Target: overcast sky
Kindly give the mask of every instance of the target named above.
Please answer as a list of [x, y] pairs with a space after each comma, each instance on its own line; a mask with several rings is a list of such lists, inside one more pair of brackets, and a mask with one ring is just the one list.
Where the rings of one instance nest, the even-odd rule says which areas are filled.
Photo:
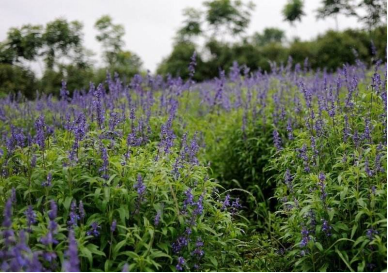
[[[144, 62], [144, 67], [153, 71], [165, 56], [169, 54], [172, 49], [173, 37], [183, 21], [182, 10], [187, 7], [201, 7], [203, 0], [66, 0], [0, 0], [0, 41], [5, 39], [7, 31], [10, 27], [19, 27], [24, 24], [44, 24], [57, 18], [62, 17], [72, 20], [79, 20], [84, 24], [85, 46], [95, 52], [100, 53], [100, 46], [95, 39], [96, 32], [93, 27], [96, 20], [103, 15], [110, 15], [116, 23], [124, 25], [126, 32], [125, 38], [126, 48], [138, 54]], [[317, 21], [314, 12], [322, 0], [305, 0], [305, 13], [308, 15], [303, 18], [302, 23], [297, 23], [294, 28], [284, 21], [280, 11], [288, 0], [254, 0], [256, 7], [252, 14], [252, 18], [248, 34], [262, 30], [267, 27], [277, 27], [285, 30], [288, 38], [298, 36], [305, 40], [315, 37], [326, 30], [336, 28], [334, 19], [321, 20]], [[339, 19], [339, 28], [342, 29], [359, 27], [359, 23], [353, 18], [341, 17]]]

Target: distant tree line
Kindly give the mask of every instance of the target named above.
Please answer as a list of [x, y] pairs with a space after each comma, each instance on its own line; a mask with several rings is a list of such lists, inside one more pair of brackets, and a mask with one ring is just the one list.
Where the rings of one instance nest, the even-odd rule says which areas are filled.
[[[165, 58], [159, 66], [157, 72], [163, 75], [170, 74], [175, 76], [179, 75], [183, 78], [188, 78], [187, 62], [193, 51], [197, 51], [198, 65], [195, 79], [199, 81], [216, 77], [220, 68], [228, 72], [234, 61], [246, 65], [252, 70], [260, 69], [264, 71], [269, 71], [274, 64], [285, 65], [291, 61], [295, 63], [307, 64], [310, 69], [325, 69], [333, 71], [345, 63], [354, 64], [358, 59], [368, 64], [373, 60], [379, 59], [386, 60], [387, 37], [386, 18], [387, 5], [386, 0], [362, 0], [358, 1], [344, 0], [322, 0], [320, 8], [316, 11], [317, 19], [331, 17], [335, 18], [338, 26], [338, 15], [353, 16], [365, 25], [364, 30], [350, 30], [343, 31], [331, 30], [310, 41], [302, 41], [297, 38], [287, 40], [284, 31], [277, 28], [267, 28], [261, 33], [255, 33], [249, 36], [243, 34], [249, 25], [251, 13], [254, 7], [253, 2], [247, 3], [237, 0], [215, 0], [205, 2], [202, 10], [190, 8], [183, 11], [185, 19], [182, 26], [177, 32], [173, 49], [171, 54]], [[282, 10], [283, 18], [296, 28], [296, 23], [303, 20], [304, 13], [304, 2], [300, 0], [289, 0]], [[198, 40], [202, 42], [204, 46], [199, 46]]]
[[[0, 95], [5, 93], [21, 91], [26, 96], [30, 98], [34, 97], [36, 90], [45, 93], [59, 94], [59, 89], [62, 80], [66, 80], [69, 90], [87, 88], [91, 82], [103, 82], [107, 74], [117, 72], [124, 78], [130, 78], [141, 70], [142, 62], [139, 56], [125, 49], [123, 38], [125, 31], [122, 25], [114, 24], [110, 16], [101, 16], [94, 25], [98, 32], [96, 39], [101, 45], [103, 53], [103, 66], [97, 67], [92, 58], [94, 53], [84, 47], [83, 40], [83, 25], [77, 21], [70, 22], [65, 19], [57, 19], [44, 25], [24, 25], [19, 28], [12, 28], [8, 31], [6, 40], [0, 43]], [[32, 63], [39, 65], [42, 71], [42, 77], [38, 80], [31, 68]]]
[[[159, 65], [156, 72], [163, 75], [181, 76], [184, 80], [190, 76], [187, 66], [191, 56], [196, 50], [198, 63], [195, 80], [200, 81], [215, 77], [220, 69], [228, 71], [234, 61], [244, 64], [252, 70], [260, 69], [264, 71], [269, 71], [274, 64], [284, 65], [292, 59], [293, 63], [308, 63], [309, 68], [334, 70], [344, 63], [352, 64], [359, 60], [368, 64], [371, 60], [386, 59], [386, 43], [387, 39], [386, 18], [387, 4], [386, 0], [322, 0], [320, 6], [316, 12], [317, 19], [332, 17], [336, 20], [337, 30], [331, 30], [309, 41], [302, 41], [297, 38], [287, 38], [283, 30], [276, 28], [265, 28], [262, 33], [246, 34], [254, 7], [254, 3], [238, 0], [213, 0], [205, 1], [201, 9], [188, 8], [184, 10], [184, 21], [176, 34], [172, 51]], [[103, 82], [108, 74], [118, 73], [123, 80], [129, 82], [130, 78], [137, 73], [143, 73], [142, 61], [136, 54], [125, 49], [124, 37], [125, 31], [122, 25], [114, 23], [110, 16], [101, 16], [94, 25], [98, 33], [96, 37], [102, 48], [102, 65], [97, 65], [93, 59], [94, 53], [84, 47], [83, 26], [79, 21], [69, 21], [61, 18], [43, 25], [24, 25], [19, 28], [12, 28], [8, 31], [6, 39], [0, 43], [0, 96], [11, 92], [15, 93], [20, 91], [29, 98], [33, 98], [36, 91], [58, 95], [62, 79], [66, 81], [69, 90], [88, 88], [90, 82]], [[288, 0], [282, 11], [283, 18], [297, 29], [297, 23], [303, 20], [304, 12], [304, 0]], [[365, 26], [363, 30], [354, 30], [338, 31], [338, 15], [355, 17]], [[33, 71], [32, 66], [39, 64], [42, 76], [38, 78]]]

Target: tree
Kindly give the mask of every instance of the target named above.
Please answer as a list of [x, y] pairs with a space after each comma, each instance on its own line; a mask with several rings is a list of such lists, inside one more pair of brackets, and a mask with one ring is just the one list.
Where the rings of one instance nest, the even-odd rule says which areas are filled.
[[71, 54], [80, 53], [82, 48], [82, 30], [83, 26], [80, 22], [76, 21], [69, 22], [65, 19], [57, 19], [48, 23], [46, 26], [45, 32], [43, 34], [43, 38], [45, 49], [43, 53], [47, 69], [53, 69], [56, 62], [58, 62], [61, 57], [71, 57]]
[[358, 16], [360, 21], [364, 22], [368, 28], [370, 32], [373, 27], [386, 24], [387, 16], [387, 0], [361, 0], [361, 1], [358, 5], [358, 7], [363, 8], [366, 10], [366, 15], [361, 15]]
[[36, 82], [35, 76], [33, 72], [22, 67], [18, 65], [14, 65], [3, 63], [0, 66], [0, 97], [1, 97], [7, 94], [13, 93], [17, 93], [20, 91], [28, 98], [33, 98], [35, 94], [36, 88], [37, 87]]
[[252, 39], [254, 44], [258, 46], [262, 46], [273, 43], [283, 43], [285, 39], [285, 35], [283, 30], [276, 28], [265, 28], [262, 34], [258, 33], [254, 33]]
[[183, 13], [185, 18], [184, 23], [184, 25], [178, 30], [176, 38], [177, 42], [190, 41], [195, 37], [196, 37], [202, 34], [202, 20], [201, 16], [202, 12], [199, 10], [192, 8], [186, 8]]
[[16, 57], [16, 52], [11, 48], [10, 48], [6, 42], [0, 42], [0, 64], [13, 64]]
[[123, 38], [125, 31], [123, 26], [119, 24], [113, 24], [111, 16], [106, 15], [99, 18], [95, 24], [95, 28], [100, 32], [96, 37], [97, 40], [102, 43], [104, 51], [104, 57], [106, 62], [109, 66], [113, 66], [117, 61], [117, 56], [119, 52], [121, 52], [125, 44]]
[[12, 28], [8, 31], [7, 35], [7, 39], [5, 43], [9, 51], [13, 51], [13, 62], [20, 62], [21, 58], [25, 60], [32, 61], [36, 60], [37, 56], [39, 55], [39, 51], [42, 47], [44, 43], [42, 37], [42, 26], [38, 25], [25, 25], [20, 28]]
[[292, 26], [295, 22], [296, 21], [301, 21], [302, 16], [306, 15], [305, 14], [303, 10], [304, 6], [302, 0], [289, 0], [289, 1], [285, 6], [282, 11], [284, 18], [284, 20], [289, 22]]
[[204, 4], [207, 9], [206, 14], [206, 20], [215, 34], [217, 32], [221, 32], [227, 33], [233, 35], [241, 35], [246, 29], [250, 22], [251, 11], [254, 9], [254, 4], [250, 2], [246, 4], [239, 0], [231, 1], [233, 0], [214, 0], [205, 2]]
[[356, 14], [353, 6], [349, 0], [322, 0], [321, 3], [321, 7], [318, 8], [317, 13], [317, 18], [322, 19], [326, 18], [327, 17], [334, 16], [335, 18], [337, 32], [338, 30], [338, 16], [339, 14], [343, 14], [347, 16], [351, 16]]

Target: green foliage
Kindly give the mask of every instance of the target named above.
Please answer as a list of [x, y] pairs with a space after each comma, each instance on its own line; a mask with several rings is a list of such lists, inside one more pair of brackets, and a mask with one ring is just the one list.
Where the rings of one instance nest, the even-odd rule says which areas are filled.
[[39, 55], [39, 51], [44, 43], [42, 35], [42, 27], [38, 25], [37, 26], [29, 25], [23, 25], [20, 29], [16, 28], [12, 28], [8, 31], [7, 36], [7, 40], [6, 44], [9, 50], [12, 50], [14, 53], [14, 62], [21, 62], [20, 58], [31, 61], [36, 59]]
[[303, 10], [303, 5], [304, 7], [303, 0], [289, 0], [287, 4], [284, 7], [282, 11], [284, 18], [284, 20], [289, 22], [292, 26], [296, 21], [301, 21], [302, 16], [306, 15], [305, 14]]
[[[214, 0], [205, 2], [204, 4], [207, 9], [206, 14], [206, 20], [213, 29], [214, 33], [225, 31], [233, 35], [237, 35], [243, 33], [249, 24], [250, 20], [251, 11], [254, 7], [252, 2], [246, 5], [240, 0]], [[225, 27], [225, 30], [221, 29]]]
[[262, 46], [274, 43], [278, 43], [282, 44], [285, 40], [285, 34], [283, 30], [276, 28], [265, 28], [262, 34], [258, 33], [254, 33], [252, 39], [253, 39], [253, 43], [258, 46]]
[[184, 10], [183, 14], [185, 18], [184, 23], [183, 21], [184, 26], [179, 29], [177, 34], [177, 38], [176, 38], [178, 42], [185, 41], [189, 41], [194, 37], [201, 35], [203, 30], [202, 31], [201, 11], [197, 10], [193, 8], [188, 8]]
[[366, 10], [366, 14], [360, 15], [358, 15], [360, 21], [364, 22], [368, 29], [372, 29], [373, 27], [380, 26], [385, 24], [386, 26], [387, 14], [387, 1], [385, 0], [361, 0], [358, 5], [359, 9], [360, 7]]
[[[239, 43], [232, 44], [212, 39], [206, 42], [203, 54], [198, 53], [198, 58], [204, 63], [197, 68], [196, 80], [205, 80], [218, 76], [218, 68], [224, 69], [227, 73], [232, 65], [233, 61], [246, 65], [253, 70], [261, 69], [265, 71], [271, 71], [271, 63], [287, 64], [289, 56], [293, 58], [293, 64], [304, 64], [307, 57], [310, 68], [315, 69], [326, 69], [334, 71], [345, 63], [355, 64], [358, 60], [370, 65], [373, 60], [380, 59], [385, 60], [386, 44], [386, 27], [379, 27], [370, 32], [354, 30], [346, 30], [342, 32], [329, 31], [313, 40], [309, 41], [301, 41], [297, 39], [293, 41], [287, 46], [279, 42], [281, 35], [277, 30], [264, 31], [264, 34], [255, 34], [252, 38], [252, 42], [245, 40]], [[169, 74], [176, 75], [180, 72], [183, 79], [188, 78], [187, 65], [187, 61], [194, 51], [199, 52], [197, 47], [193, 42], [175, 43], [173, 51], [159, 66], [157, 72], [165, 75]], [[376, 49], [377, 56], [373, 56], [372, 45], [371, 40]]]
[[35, 94], [37, 87], [37, 82], [34, 74], [30, 71], [23, 68], [19, 66], [7, 64], [0, 64], [0, 97], [6, 96], [8, 94], [16, 94], [21, 91], [27, 98], [33, 98]]
[[115, 65], [117, 61], [117, 54], [122, 51], [124, 44], [123, 37], [125, 33], [124, 27], [119, 24], [113, 24], [111, 16], [106, 15], [99, 18], [95, 24], [95, 28], [100, 32], [96, 37], [97, 41], [101, 42], [104, 49], [104, 56], [105, 60], [109, 66]]
[[351, 5], [349, 0], [322, 0], [321, 3], [322, 6], [317, 10], [318, 14], [318, 18], [325, 18], [329, 16], [336, 16], [342, 13], [346, 15], [353, 15], [356, 13], [355, 12]]

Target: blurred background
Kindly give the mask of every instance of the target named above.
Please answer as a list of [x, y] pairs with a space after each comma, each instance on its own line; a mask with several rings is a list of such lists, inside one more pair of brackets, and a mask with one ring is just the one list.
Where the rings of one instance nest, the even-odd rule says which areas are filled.
[[387, 25], [387, 0], [258, 0], [254, 1], [224, 0], [203, 1], [183, 0], [144, 0], [140, 1], [124, 0], [103, 1], [99, 0], [36, 0], [2, 0], [0, 4], [0, 96], [20, 92], [29, 98], [34, 98], [36, 92], [58, 95], [62, 80], [67, 81], [68, 89], [88, 89], [90, 82], [103, 82], [109, 74], [117, 73], [123, 81], [128, 83], [134, 74], [159, 74], [164, 77], [177, 76], [187, 79], [189, 74], [187, 67], [193, 52], [197, 53], [197, 69], [194, 80], [203, 81], [218, 76], [220, 68], [227, 73], [234, 62], [245, 64], [250, 71], [259, 70], [267, 71], [282, 66], [300, 64], [307, 69], [333, 71], [345, 63], [351, 64], [361, 61], [368, 65], [378, 58], [386, 61]]

